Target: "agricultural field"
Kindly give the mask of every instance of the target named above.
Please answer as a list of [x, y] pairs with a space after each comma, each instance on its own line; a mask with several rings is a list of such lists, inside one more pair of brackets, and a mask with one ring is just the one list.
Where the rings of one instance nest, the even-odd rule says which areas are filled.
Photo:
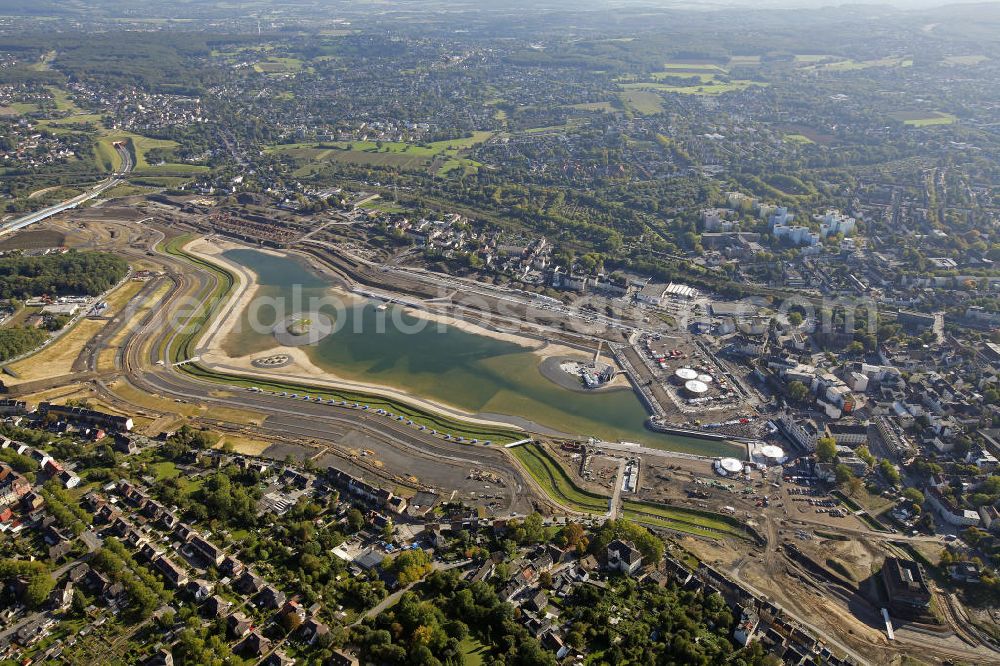
[[539, 134], [556, 133], [568, 131], [575, 129], [581, 125], [580, 120], [576, 118], [570, 118], [566, 123], [559, 125], [553, 125], [534, 127], [523, 130], [525, 134]]
[[613, 113], [616, 109], [612, 103], [608, 101], [603, 102], [596, 102], [568, 105], [568, 108], [585, 111], [596, 111]]
[[664, 111], [661, 97], [657, 94], [648, 90], [634, 89], [620, 93], [620, 97], [624, 105], [632, 111], [641, 115], [652, 115], [661, 113]]
[[490, 138], [492, 132], [474, 132], [472, 136], [422, 144], [413, 144], [402, 142], [377, 142], [365, 141], [278, 145], [271, 147], [268, 151], [292, 158], [298, 166], [294, 174], [298, 176], [306, 176], [320, 170], [327, 164], [338, 162], [397, 168], [403, 170], [431, 170], [441, 176], [459, 169], [470, 171], [476, 170], [482, 164], [463, 157], [468, 150]]
[[38, 109], [37, 105], [31, 103], [19, 102], [15, 102], [7, 106], [0, 107], [0, 116], [15, 116], [28, 114], [37, 111]]
[[[800, 141], [805, 143], [802, 139], [806, 139], [810, 142], [822, 145], [829, 145], [835, 142], [836, 137], [810, 126], [796, 123], [776, 125], [774, 129], [784, 135], [785, 140]], [[800, 138], [791, 138], [793, 137], [802, 137]]]
[[299, 72], [303, 69], [303, 61], [297, 58], [281, 57], [269, 57], [268, 59], [258, 62], [253, 65], [254, 70], [259, 73], [272, 74], [283, 74]]
[[[752, 86], [767, 86], [765, 82], [740, 79], [728, 79], [728, 69], [714, 63], [691, 61], [672, 61], [664, 64], [664, 70], [651, 73], [649, 81], [638, 80], [634, 77], [624, 77], [618, 80], [621, 88], [627, 91], [650, 91], [691, 95], [718, 95], [730, 92], [744, 90]], [[759, 64], [758, 56], [755, 64]]]
[[856, 61], [852, 59], [844, 59], [822, 64], [820, 68], [827, 71], [853, 71], [866, 69], [876, 67], [910, 67], [914, 64], [912, 58], [902, 57], [887, 57], [879, 59], [863, 61]]
[[660, 81], [669, 77], [678, 77], [690, 80], [694, 83], [695, 79], [701, 83], [708, 83], [715, 79], [715, 71], [680, 69], [672, 69], [661, 72], [653, 72], [650, 76], [655, 81]]
[[835, 57], [824, 54], [796, 54], [794, 57], [794, 62], [799, 63], [813, 64], [832, 59]]
[[920, 127], [940, 125], [949, 125], [957, 122], [957, 117], [948, 113], [933, 111], [901, 111], [888, 114], [890, 117], [907, 125], [915, 127]]
[[728, 71], [718, 64], [694, 61], [669, 61], [664, 64], [664, 70], [652, 73], [651, 78], [656, 81], [669, 77], [679, 77], [697, 79], [704, 83], [712, 82], [718, 75], [727, 75]]
[[[41, 119], [35, 121], [38, 128], [46, 129], [55, 133], [66, 133], [74, 129], [68, 126], [79, 125], [100, 125], [101, 115], [90, 113], [78, 107], [70, 98], [68, 93], [64, 90], [55, 86], [47, 86], [46, 90], [52, 95], [52, 104], [58, 114], [70, 114], [63, 117]], [[35, 103], [16, 102], [4, 107], [0, 107], [0, 116], [11, 116], [31, 114], [39, 111], [40, 107]], [[43, 106], [47, 109], [52, 108], [48, 105]]]
[[786, 134], [783, 138], [787, 141], [795, 143], [806, 144], [811, 144], [815, 142], [808, 137], [802, 134]]
[[725, 69], [716, 63], [702, 60], [686, 60], [679, 59], [667, 61], [664, 65], [664, 68], [670, 70], [682, 70], [705, 71], [711, 71], [725, 73]]
[[746, 90], [752, 86], [766, 87], [768, 83], [749, 80], [734, 80], [726, 81], [718, 80], [712, 75], [700, 75], [701, 82], [688, 85], [673, 85], [655, 82], [635, 82], [622, 84], [622, 88], [628, 91], [654, 91], [690, 95], [718, 95], [730, 92]]
[[81, 115], [86, 113], [83, 109], [79, 108], [70, 98], [68, 92], [55, 86], [50, 86], [47, 88], [52, 95], [54, 103], [57, 111], [63, 112], [67, 112], [73, 115]]
[[405, 213], [407, 209], [391, 201], [376, 200], [375, 199], [364, 203], [358, 206], [363, 209], [377, 210], [392, 214], [400, 214]]
[[37, 126], [57, 134], [62, 133], [67, 133], [78, 130], [77, 126], [89, 126], [90, 129], [96, 129], [101, 126], [102, 115], [98, 114], [90, 114], [84, 113], [61, 118], [38, 121]]
[[454, 172], [459, 171], [466, 175], [476, 173], [482, 164], [474, 160], [450, 158], [446, 160], [438, 166], [436, 172], [438, 176], [447, 176]]
[[991, 59], [984, 55], [964, 55], [962, 56], [949, 56], [944, 58], [943, 63], [947, 65], [970, 66], [975, 66]]
[[155, 139], [128, 132], [115, 131], [105, 133], [98, 141], [95, 149], [98, 165], [105, 170], [111, 170], [121, 168], [120, 159], [113, 147], [114, 143], [120, 141], [129, 141], [136, 161], [134, 172], [138, 174], [177, 173], [200, 173], [208, 170], [207, 166], [181, 163], [169, 163], [161, 165], [150, 165], [146, 158], [147, 152], [156, 148], [169, 149], [179, 146], [176, 141]]

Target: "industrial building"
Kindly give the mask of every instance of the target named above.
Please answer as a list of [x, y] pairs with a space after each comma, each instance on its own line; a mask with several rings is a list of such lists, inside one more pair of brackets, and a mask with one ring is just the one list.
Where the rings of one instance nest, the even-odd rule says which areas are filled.
[[903, 617], [912, 618], [919, 617], [928, 611], [931, 600], [931, 594], [925, 582], [923, 573], [918, 564], [914, 562], [890, 557], [885, 560], [882, 570], [882, 575], [889, 601], [890, 610], [893, 614]]

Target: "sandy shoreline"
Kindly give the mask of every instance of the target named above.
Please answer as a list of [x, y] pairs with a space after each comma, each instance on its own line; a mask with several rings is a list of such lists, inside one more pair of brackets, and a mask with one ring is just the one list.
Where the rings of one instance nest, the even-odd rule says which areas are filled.
[[[451, 406], [381, 385], [348, 380], [314, 364], [303, 348], [279, 346], [266, 352], [234, 358], [212, 352], [202, 355], [202, 362], [209, 367], [232, 374], [250, 377], [267, 377], [295, 383], [299, 382], [326, 388], [348, 390], [371, 394], [389, 399], [401, 401], [426, 410], [492, 427], [519, 427], [514, 423], [501, 420], [489, 420]], [[286, 354], [292, 359], [291, 363], [280, 368], [262, 368], [251, 365], [253, 359], [274, 354]]]
[[[296, 258], [293, 253], [283, 253], [272, 250], [247, 246], [230, 240], [216, 239], [211, 243], [199, 237], [182, 248], [195, 256], [223, 265], [238, 277], [238, 285], [209, 330], [202, 337], [202, 344], [206, 351], [221, 352], [223, 342], [240, 321], [243, 314], [260, 292], [256, 274], [251, 270], [224, 257], [223, 252], [233, 249], [251, 249], [282, 258]], [[434, 311], [429, 305], [427, 309], [408, 306], [392, 305], [403, 309], [405, 314], [474, 334], [519, 345], [533, 351], [544, 352], [543, 356], [550, 356], [557, 353], [585, 357], [587, 352], [566, 346], [537, 340], [518, 334], [496, 330], [444, 313]], [[329, 291], [348, 305], [373, 300], [337, 286], [330, 286]]]
[[211, 327], [201, 336], [199, 353], [221, 351], [221, 345], [241, 319], [242, 314], [259, 292], [256, 277], [252, 272], [222, 256], [226, 250], [245, 247], [233, 242], [216, 238], [212, 244], [204, 238], [197, 238], [183, 247], [184, 251], [199, 257], [222, 265], [237, 277], [237, 283], [229, 300], [212, 323]]
[[[388, 386], [347, 379], [315, 364], [303, 348], [281, 345], [276, 339], [273, 346], [265, 350], [241, 356], [231, 356], [224, 348], [224, 342], [242, 320], [243, 314], [261, 290], [254, 272], [222, 256], [225, 251], [250, 247], [233, 241], [214, 238], [210, 242], [202, 238], [188, 243], [184, 249], [191, 254], [224, 266], [237, 277], [238, 283], [210, 327], [201, 338], [197, 353], [202, 363], [210, 368], [245, 377], [265, 377], [293, 382], [297, 381], [323, 387], [363, 392], [408, 403], [420, 408], [491, 427], [512, 427], [556, 434], [553, 430], [513, 415], [480, 415]], [[495, 330], [442, 312], [410, 306], [391, 305], [395, 308], [402, 307], [407, 314], [466, 332], [515, 344], [539, 356], [540, 363], [553, 357], [587, 360], [594, 354], [566, 345], [540, 340], [514, 333]], [[251, 361], [275, 354], [288, 354], [292, 363], [276, 368], [263, 368], [253, 365]], [[355, 302], [369, 299], [332, 285], [329, 290], [339, 298]], [[630, 386], [624, 375], [618, 375], [608, 388], [625, 388]], [[294, 253], [285, 253], [254, 247], [253, 249], [278, 257], [295, 259]], [[546, 379], [564, 388], [561, 383], [541, 372]], [[605, 362], [614, 362], [605, 355]]]
[[[405, 311], [413, 316], [455, 327], [459, 330], [473, 334], [513, 343], [526, 348], [543, 360], [554, 358], [589, 361], [593, 359], [593, 353], [579, 348], [546, 340], [541, 340], [522, 334], [500, 331], [444, 313], [409, 307]], [[605, 388], [631, 388], [630, 383], [613, 357], [603, 354], [600, 360], [614, 366], [618, 372], [615, 377]], [[554, 383], [566, 388], [562, 382], [555, 380], [543, 372], [541, 374]], [[584, 392], [600, 392], [585, 389], [579, 388]]]

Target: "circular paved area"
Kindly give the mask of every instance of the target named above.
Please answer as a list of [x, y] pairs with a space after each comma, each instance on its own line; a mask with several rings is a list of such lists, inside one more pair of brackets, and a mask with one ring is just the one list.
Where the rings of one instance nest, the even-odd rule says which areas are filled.
[[310, 312], [308, 313], [295, 313], [285, 318], [276, 324], [272, 330], [272, 334], [281, 345], [288, 346], [299, 346], [315, 344], [332, 333], [334, 329], [334, 322], [331, 317], [319, 312]]
[[287, 366], [292, 363], [292, 358], [287, 354], [277, 354], [253, 360], [251, 363], [254, 367], [263, 368], [279, 368]]

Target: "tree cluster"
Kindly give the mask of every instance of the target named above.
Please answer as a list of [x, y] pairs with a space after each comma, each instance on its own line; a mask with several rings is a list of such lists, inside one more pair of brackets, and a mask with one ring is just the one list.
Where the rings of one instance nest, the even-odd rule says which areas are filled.
[[66, 253], [41, 256], [13, 256], [0, 259], [0, 298], [23, 300], [44, 295], [99, 295], [119, 282], [126, 275], [127, 263], [122, 257], [108, 253], [71, 251]]

